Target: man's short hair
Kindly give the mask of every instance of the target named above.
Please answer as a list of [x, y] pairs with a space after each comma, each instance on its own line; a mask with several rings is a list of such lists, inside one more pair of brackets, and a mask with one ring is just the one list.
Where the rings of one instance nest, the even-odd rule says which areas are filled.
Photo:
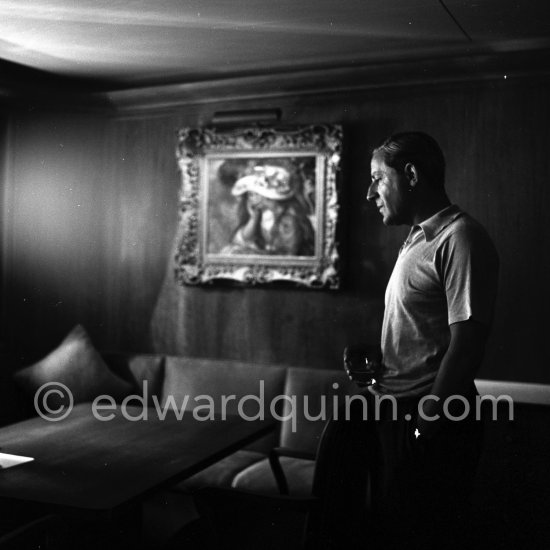
[[386, 165], [397, 170], [403, 170], [407, 163], [413, 164], [421, 176], [431, 185], [435, 187], [443, 187], [445, 179], [445, 159], [442, 151], [436, 140], [424, 132], [414, 132], [395, 133], [373, 150], [373, 155], [380, 155]]

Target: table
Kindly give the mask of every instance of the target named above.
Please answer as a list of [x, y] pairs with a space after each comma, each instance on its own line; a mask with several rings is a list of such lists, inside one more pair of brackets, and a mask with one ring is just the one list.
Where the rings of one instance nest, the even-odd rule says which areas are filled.
[[[92, 415], [91, 404], [78, 404], [65, 420], [54, 422], [37, 417], [0, 429], [0, 451], [35, 458], [33, 462], [0, 471], [0, 498], [15, 499], [86, 510], [107, 511], [136, 500], [148, 493], [186, 478], [274, 429], [276, 423], [273, 419], [246, 421], [236, 416], [223, 419], [198, 421], [189, 410], [179, 420], [171, 410], [165, 419], [160, 418], [155, 409], [148, 409], [148, 420], [131, 421], [125, 418], [120, 408], [109, 412], [101, 411], [102, 417], [114, 413], [113, 420], [101, 421]], [[127, 407], [127, 415], [138, 417], [139, 408]]]

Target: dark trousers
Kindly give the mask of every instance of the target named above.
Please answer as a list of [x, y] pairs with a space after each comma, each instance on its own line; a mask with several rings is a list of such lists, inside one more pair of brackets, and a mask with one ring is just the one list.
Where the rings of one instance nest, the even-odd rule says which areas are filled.
[[[418, 399], [398, 402], [397, 420], [389, 419], [382, 414], [380, 420], [376, 422], [379, 451], [377, 466], [380, 477], [374, 471], [372, 479], [372, 509], [379, 517], [383, 535], [394, 541], [394, 546], [402, 548], [405, 540], [408, 548], [461, 548], [467, 533], [467, 521], [477, 466], [481, 452], [483, 431], [482, 422], [474, 417], [476, 413], [474, 399], [469, 399], [471, 414], [462, 421], [445, 420], [434, 437], [426, 441], [416, 440], [414, 430], [418, 413]], [[412, 420], [407, 420], [409, 414]]]
[[[467, 540], [470, 499], [482, 446], [483, 424], [476, 416], [475, 396], [469, 398], [471, 414], [462, 421], [445, 420], [437, 434], [427, 441], [416, 440], [414, 433], [418, 411], [418, 399], [375, 402], [374, 396], [368, 394], [367, 420], [362, 420], [366, 409], [357, 401], [350, 409], [351, 420], [346, 420], [340, 413], [337, 421], [345, 435], [365, 442], [365, 467], [352, 476], [355, 495], [357, 486], [364, 486], [367, 503], [364, 513], [365, 521], [351, 528], [349, 538], [357, 542], [352, 546], [390, 549], [442, 549], [463, 548]], [[359, 517], [357, 498], [350, 506], [355, 512], [348, 517]], [[357, 469], [357, 456], [350, 461]]]

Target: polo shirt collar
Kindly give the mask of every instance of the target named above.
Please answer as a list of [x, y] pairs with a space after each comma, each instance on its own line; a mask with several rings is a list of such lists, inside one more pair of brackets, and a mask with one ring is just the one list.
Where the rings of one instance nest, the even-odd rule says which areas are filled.
[[450, 205], [422, 222], [418, 225], [423, 231], [426, 241], [430, 241], [445, 228], [453, 222], [458, 217], [463, 213], [457, 205]]

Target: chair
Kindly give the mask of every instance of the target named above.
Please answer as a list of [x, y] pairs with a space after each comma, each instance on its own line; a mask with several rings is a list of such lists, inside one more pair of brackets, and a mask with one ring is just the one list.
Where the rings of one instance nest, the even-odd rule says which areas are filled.
[[308, 453], [294, 450], [287, 447], [275, 447], [269, 452], [268, 459], [279, 493], [282, 495], [290, 495], [290, 490], [286, 474], [281, 463], [281, 459], [285, 457], [293, 459], [297, 459], [310, 461], [314, 461], [316, 457], [315, 454]]
[[243, 550], [247, 549], [324, 550], [343, 547], [350, 548], [364, 547], [369, 529], [369, 516], [366, 497], [369, 472], [374, 461], [372, 439], [374, 432], [370, 423], [355, 415], [351, 415], [351, 420], [331, 420], [326, 424], [318, 446], [312, 491], [310, 496], [304, 497], [263, 495], [240, 490], [208, 487], [200, 489], [193, 494], [208, 536], [202, 547], [212, 549], [237, 547]]

